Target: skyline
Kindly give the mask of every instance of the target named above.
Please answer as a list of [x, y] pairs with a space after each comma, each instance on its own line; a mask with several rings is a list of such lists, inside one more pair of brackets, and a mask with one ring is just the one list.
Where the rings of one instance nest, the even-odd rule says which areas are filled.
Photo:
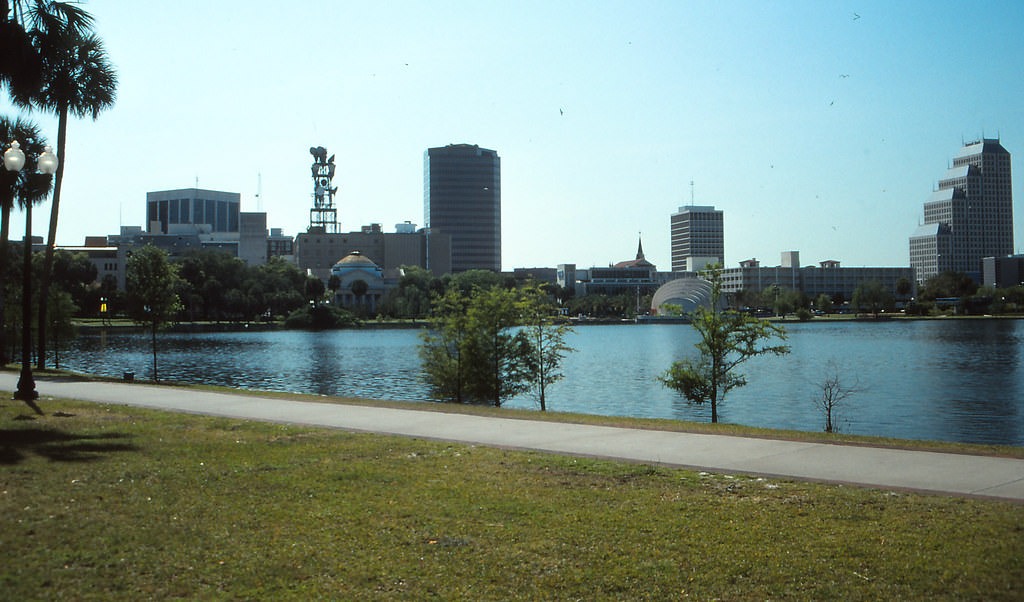
[[[58, 245], [81, 245], [86, 235], [114, 234], [121, 225], [144, 225], [145, 194], [157, 190], [197, 187], [241, 193], [243, 211], [266, 210], [269, 224], [293, 236], [307, 229], [312, 204], [309, 147], [323, 146], [337, 156], [338, 216], [341, 232], [380, 222], [386, 231], [407, 220], [423, 226], [423, 151], [462, 142], [495, 150], [502, 159], [502, 267], [602, 266], [634, 257], [639, 232], [647, 258], [662, 270], [670, 269], [670, 215], [692, 201], [724, 211], [726, 268], [751, 257], [773, 266], [783, 251], [798, 250], [805, 264], [836, 258], [844, 265], [909, 266], [908, 240], [923, 218], [921, 208], [964, 141], [998, 136], [1011, 154], [1024, 150], [1024, 83], [1014, 69], [1024, 57], [1024, 5], [1006, 2], [968, 13], [952, 2], [763, 5], [747, 2], [726, 5], [522, 3], [510, 6], [398, 3], [377, 6], [294, 3], [287, 12], [268, 2], [180, 3], [172, 6], [93, 1], [85, 3], [119, 76], [118, 101], [96, 121], [71, 120]], [[57, 120], [34, 111], [28, 115], [55, 142]], [[1021, 202], [1015, 202], [1015, 251], [1024, 248]], [[35, 235], [42, 234], [49, 203], [37, 208]], [[22, 237], [18, 212], [12, 216], [11, 238]], [[4, 95], [0, 112], [15, 116]]]

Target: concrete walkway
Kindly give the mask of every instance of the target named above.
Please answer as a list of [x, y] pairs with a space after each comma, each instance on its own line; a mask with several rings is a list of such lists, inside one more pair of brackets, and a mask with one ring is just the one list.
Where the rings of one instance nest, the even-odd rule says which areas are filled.
[[[716, 472], [777, 477], [882, 488], [990, 498], [1024, 503], [1024, 459], [1018, 459], [718, 435], [696, 434], [475, 416], [441, 412], [369, 407], [200, 391], [136, 384], [72, 381], [37, 377], [37, 389], [42, 395], [198, 414], [332, 428], [508, 448], [660, 464]], [[0, 372], [0, 390], [15, 391], [18, 373]]]

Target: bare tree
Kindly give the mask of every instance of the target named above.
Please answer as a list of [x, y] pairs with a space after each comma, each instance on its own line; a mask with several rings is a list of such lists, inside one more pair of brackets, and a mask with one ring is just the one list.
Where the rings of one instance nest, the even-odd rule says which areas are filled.
[[846, 383], [840, 374], [838, 363], [834, 360], [829, 360], [826, 364], [825, 379], [814, 384], [818, 389], [818, 393], [813, 400], [816, 407], [821, 411], [825, 418], [825, 432], [831, 433], [839, 432], [838, 419], [838, 411], [845, 406], [848, 399], [853, 395], [864, 390], [859, 384], [859, 380], [855, 378], [852, 385]]

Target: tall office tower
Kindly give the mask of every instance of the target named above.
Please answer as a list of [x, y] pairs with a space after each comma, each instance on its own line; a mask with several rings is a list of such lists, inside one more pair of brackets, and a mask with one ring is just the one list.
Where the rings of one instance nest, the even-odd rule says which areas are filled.
[[1010, 255], [1013, 251], [1013, 226], [1011, 164], [1010, 154], [997, 139], [984, 139], [965, 144], [953, 160], [953, 165], [938, 183], [938, 188], [924, 205], [924, 222], [910, 238], [910, 264], [915, 269], [918, 281], [922, 282], [937, 274], [950, 270], [968, 273], [980, 281], [983, 258]]
[[687, 271], [697, 271], [710, 264], [724, 264], [724, 231], [723, 212], [711, 206], [691, 206], [680, 207], [678, 212], [671, 215], [671, 268], [672, 272]]
[[449, 146], [428, 149], [424, 154], [424, 218], [427, 229], [451, 235], [451, 271], [455, 273], [471, 269], [501, 270], [501, 214], [500, 159], [495, 151], [468, 144], [454, 144]]

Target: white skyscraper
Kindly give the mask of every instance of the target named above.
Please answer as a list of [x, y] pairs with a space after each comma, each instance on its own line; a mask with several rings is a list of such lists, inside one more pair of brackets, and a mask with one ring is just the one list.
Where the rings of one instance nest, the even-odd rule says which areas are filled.
[[918, 281], [922, 282], [931, 276], [950, 270], [965, 272], [980, 279], [983, 258], [1010, 255], [1013, 251], [1013, 224], [1011, 162], [1010, 154], [997, 139], [985, 139], [965, 144], [943, 178], [939, 180], [937, 189], [924, 205], [924, 222], [910, 238], [910, 265], [915, 268]]

